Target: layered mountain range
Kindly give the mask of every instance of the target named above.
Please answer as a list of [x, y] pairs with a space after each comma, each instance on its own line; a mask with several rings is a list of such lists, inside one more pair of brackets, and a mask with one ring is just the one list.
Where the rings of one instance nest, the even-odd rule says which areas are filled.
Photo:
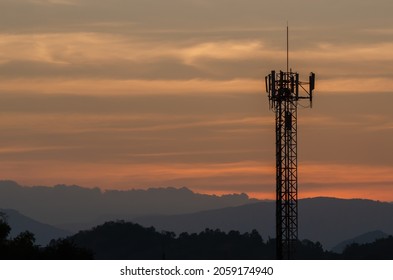
[[[35, 233], [39, 242], [44, 243], [53, 238], [63, 237], [69, 234], [101, 224], [107, 221], [123, 220], [136, 222], [145, 226], [153, 226], [159, 230], [172, 231], [176, 233], [187, 232], [200, 232], [207, 228], [226, 231], [235, 230], [242, 232], [250, 232], [255, 228], [265, 240], [275, 235], [275, 201], [263, 201], [249, 198], [246, 194], [234, 194], [221, 196], [201, 194], [196, 193], [186, 188], [152, 188], [147, 190], [103, 191], [97, 188], [91, 189], [75, 186], [58, 185], [53, 187], [24, 187], [12, 181], [0, 181], [0, 210], [8, 215], [10, 221], [15, 229], [15, 233], [27, 229]], [[343, 199], [318, 197], [299, 200], [299, 238], [322, 242], [325, 249], [331, 249], [345, 241], [351, 240], [364, 234], [376, 231], [388, 235], [393, 233], [393, 203], [359, 199]]]

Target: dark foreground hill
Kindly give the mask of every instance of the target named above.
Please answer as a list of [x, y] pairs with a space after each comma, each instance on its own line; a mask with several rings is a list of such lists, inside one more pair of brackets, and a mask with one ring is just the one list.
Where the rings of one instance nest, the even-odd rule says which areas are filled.
[[[240, 259], [275, 259], [275, 242], [272, 238], [264, 242], [258, 232], [254, 230], [249, 233], [241, 233], [237, 231], [231, 231], [227, 233], [217, 230], [206, 229], [198, 234], [183, 233], [178, 236], [171, 232], [157, 232], [153, 227], [145, 228], [139, 225], [123, 221], [109, 222], [87, 231], [82, 231], [75, 235], [64, 239], [52, 240], [48, 246], [42, 247], [35, 245], [34, 234], [27, 231], [21, 233], [13, 238], [8, 238], [11, 228], [8, 224], [4, 215], [0, 215], [0, 259], [22, 259], [27, 260], [42, 259], [46, 260], [61, 259], [103, 259], [107, 260], [114, 259], [118, 260], [125, 259], [145, 260], [174, 259], [180, 260], [193, 259], [229, 259], [233, 260]], [[341, 255], [323, 250], [322, 245], [308, 240], [299, 241], [293, 259], [384, 259], [393, 260], [393, 236], [383, 239], [379, 239], [373, 243], [360, 245], [354, 244], [347, 246]]]
[[[249, 233], [241, 233], [237, 231], [229, 231], [228, 233], [218, 230], [207, 229], [197, 234], [181, 233], [178, 237], [172, 232], [157, 232], [153, 227], [147, 228], [128, 222], [119, 221], [115, 222], [108, 222], [104, 224], [87, 231], [82, 231], [68, 239], [79, 247], [85, 248], [93, 252], [96, 259], [177, 259], [181, 260], [192, 259], [275, 259], [275, 244], [274, 240], [269, 240], [264, 242], [258, 232], [254, 230]], [[299, 242], [297, 258], [304, 259], [324, 259], [331, 255], [323, 250], [321, 244], [308, 241]]]
[[[172, 232], [157, 232], [153, 227], [147, 228], [128, 222], [119, 221], [115, 222], [109, 222], [87, 231], [82, 231], [67, 240], [79, 247], [92, 251], [96, 259], [170, 259], [184, 260], [189, 259], [275, 259], [275, 240], [271, 239], [264, 241], [256, 230], [243, 234], [237, 231], [230, 231], [226, 233], [219, 230], [206, 229], [202, 232], [193, 234], [183, 233], [177, 236]], [[384, 239], [380, 239], [371, 244], [359, 245], [351, 245], [345, 249], [343, 255], [325, 251], [320, 243], [303, 240], [297, 244], [295, 259], [393, 259], [393, 236]]]
[[371, 243], [362, 244], [360, 245], [356, 243], [347, 246], [341, 256], [343, 260], [344, 259], [365, 260], [393, 260], [393, 236], [388, 236], [390, 237], [378, 239]]

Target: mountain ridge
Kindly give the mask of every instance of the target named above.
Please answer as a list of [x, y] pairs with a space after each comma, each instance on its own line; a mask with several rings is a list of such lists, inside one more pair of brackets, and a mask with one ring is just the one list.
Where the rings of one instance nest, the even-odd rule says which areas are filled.
[[[168, 214], [191, 213], [204, 210], [221, 208], [252, 203], [259, 200], [250, 198], [245, 194], [230, 194], [221, 196], [196, 193], [186, 188], [152, 188], [145, 190], [109, 190], [103, 191], [98, 188], [89, 189], [74, 185], [70, 186], [62, 185], [57, 185], [53, 187], [36, 186], [30, 187], [24, 187], [13, 181], [0, 181], [0, 207], [4, 208], [15, 209], [23, 213], [29, 213], [30, 217], [47, 224], [58, 225], [86, 224], [90, 226], [114, 219], [129, 219], [144, 215]], [[71, 228], [67, 230], [76, 230]]]
[[347, 246], [353, 244], [358, 244], [360, 245], [372, 243], [379, 239], [385, 238], [389, 237], [389, 234], [386, 234], [386, 233], [379, 230], [375, 230], [360, 235], [355, 237], [341, 242], [332, 248], [332, 252], [338, 253], [342, 253]]
[[5, 214], [6, 220], [11, 228], [10, 237], [12, 238], [16, 237], [20, 233], [25, 231], [29, 231], [34, 234], [37, 245], [45, 246], [53, 239], [63, 238], [68, 236], [73, 233], [62, 229], [57, 228], [51, 225], [42, 223], [31, 218], [23, 214], [16, 210], [12, 209], [0, 209], [0, 213]]
[[[29, 217], [43, 223], [53, 225], [74, 232], [84, 229], [88, 229], [108, 221], [123, 220], [134, 221], [146, 226], [153, 226], [163, 230], [173, 231], [179, 233], [184, 231], [191, 232], [199, 232], [207, 228], [226, 230], [238, 230], [244, 232], [257, 229], [264, 238], [275, 237], [275, 202], [252, 199], [245, 194], [235, 194], [222, 196], [199, 194], [185, 188], [152, 188], [147, 190], [103, 191], [97, 188], [91, 189], [75, 186], [57, 185], [53, 187], [23, 187], [12, 181], [0, 181], [0, 208], [17, 209], [21, 213], [28, 213]], [[320, 241], [327, 250], [345, 240], [353, 238], [365, 232], [376, 230], [380, 230], [389, 234], [393, 233], [393, 203], [363, 199], [346, 199], [326, 197], [299, 199], [299, 238]]]

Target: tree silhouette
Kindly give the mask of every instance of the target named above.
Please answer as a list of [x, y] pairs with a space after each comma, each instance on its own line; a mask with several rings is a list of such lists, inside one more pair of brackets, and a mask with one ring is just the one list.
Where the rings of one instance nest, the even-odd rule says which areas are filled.
[[378, 239], [372, 243], [364, 244], [359, 245], [355, 243], [347, 246], [344, 250], [342, 254], [342, 258], [345, 259], [368, 260], [393, 260], [393, 236], [390, 236], [386, 238]]
[[42, 248], [36, 245], [35, 244], [35, 238], [34, 234], [28, 231], [22, 232], [12, 239], [8, 238], [12, 228], [8, 224], [6, 215], [4, 213], [0, 213], [0, 259], [19, 260], [46, 259], [93, 259], [93, 254], [89, 251], [78, 247], [68, 240], [53, 240], [49, 246]]
[[[199, 233], [191, 233], [184, 232], [177, 236], [172, 232], [165, 231], [159, 232], [153, 227], [146, 228], [134, 223], [122, 221], [108, 222], [89, 230], [83, 231], [64, 239], [52, 240], [48, 246], [42, 248], [36, 245], [34, 234], [28, 231], [23, 232], [14, 238], [9, 238], [11, 228], [7, 222], [7, 217], [0, 213], [0, 259], [60, 259], [64, 260], [75, 259], [130, 259], [142, 260], [175, 259], [183, 260], [192, 259], [212, 260], [217, 259], [274, 259], [276, 255], [275, 248], [275, 239], [269, 239], [265, 242], [256, 230], [244, 233], [237, 231], [224, 232], [218, 229], [206, 229]], [[393, 236], [378, 240], [372, 243], [360, 245], [354, 244], [347, 246], [342, 255], [325, 251], [320, 243], [307, 240], [298, 241], [295, 259], [393, 259]]]
[[11, 230], [11, 228], [8, 224], [7, 222], [7, 218], [6, 214], [0, 212], [0, 242], [1, 244], [6, 241], [7, 238]]
[[[97, 259], [179, 259], [181, 260], [192, 259], [212, 260], [217, 259], [275, 259], [275, 239], [269, 239], [265, 242], [255, 229], [249, 233], [241, 233], [237, 231], [224, 232], [218, 229], [206, 229], [199, 233], [191, 233], [184, 232], [177, 236], [172, 232], [158, 232], [152, 227], [146, 228], [134, 223], [122, 221], [108, 222], [92, 229], [80, 232], [69, 238], [73, 243], [80, 247], [86, 248], [94, 252]], [[318, 242], [315, 243], [307, 240], [298, 243], [298, 248], [296, 257], [300, 259], [320, 259], [335, 258], [337, 256], [323, 250], [322, 245]]]

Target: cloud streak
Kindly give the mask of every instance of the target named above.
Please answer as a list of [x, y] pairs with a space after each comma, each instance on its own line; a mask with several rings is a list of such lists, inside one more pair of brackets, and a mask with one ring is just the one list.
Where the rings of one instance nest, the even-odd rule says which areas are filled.
[[73, 6], [77, 5], [77, 1], [73, 0], [28, 0], [28, 2], [30, 2], [34, 4], [45, 5], [64, 5], [68, 6], [69, 5]]

